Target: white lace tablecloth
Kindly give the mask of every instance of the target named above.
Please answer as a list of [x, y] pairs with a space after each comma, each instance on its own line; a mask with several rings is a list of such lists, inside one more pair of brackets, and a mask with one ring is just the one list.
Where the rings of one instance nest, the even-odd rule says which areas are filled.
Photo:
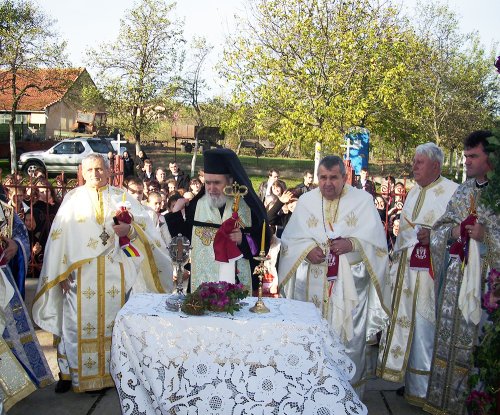
[[339, 340], [320, 316], [313, 304], [291, 300], [266, 298], [265, 303], [272, 311], [267, 314], [253, 314], [248, 309], [256, 302], [255, 298], [246, 298], [247, 305], [233, 316], [225, 313], [212, 313], [202, 316], [189, 316], [168, 311], [165, 305], [167, 296], [155, 294], [141, 294], [132, 296], [117, 316], [114, 327], [111, 360], [111, 370], [120, 398], [123, 414], [198, 414], [202, 415], [231, 414], [305, 414], [309, 415], [352, 414], [366, 414], [367, 410], [348, 383], [355, 370], [354, 364], [345, 354]]

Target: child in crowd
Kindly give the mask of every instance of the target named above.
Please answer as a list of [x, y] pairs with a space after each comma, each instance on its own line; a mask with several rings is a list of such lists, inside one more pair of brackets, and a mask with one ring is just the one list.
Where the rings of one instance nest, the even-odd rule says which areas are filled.
[[167, 227], [165, 219], [161, 212], [162, 200], [161, 193], [153, 191], [148, 194], [146, 205], [149, 209], [147, 210], [154, 223], [156, 227], [160, 229], [160, 232], [165, 243], [168, 246], [171, 240], [171, 237]]

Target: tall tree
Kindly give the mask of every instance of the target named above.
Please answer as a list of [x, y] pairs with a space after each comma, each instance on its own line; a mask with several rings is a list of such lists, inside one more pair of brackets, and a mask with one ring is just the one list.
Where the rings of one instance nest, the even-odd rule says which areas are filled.
[[194, 118], [198, 127], [195, 134], [195, 145], [191, 165], [191, 174], [193, 177], [195, 171], [196, 161], [199, 145], [199, 135], [205, 126], [206, 115], [201, 101], [203, 94], [207, 89], [206, 83], [203, 77], [203, 70], [204, 64], [213, 47], [207, 43], [205, 38], [195, 37], [191, 44], [189, 62], [186, 66], [187, 68], [183, 77], [179, 79], [178, 88], [181, 96], [184, 100], [193, 110], [194, 114]]
[[65, 87], [60, 78], [57, 70], [44, 72], [44, 79], [40, 79], [38, 68], [55, 68], [67, 66], [67, 59], [64, 53], [66, 43], [60, 40], [54, 29], [54, 21], [46, 16], [42, 10], [34, 3], [29, 0], [1, 0], [0, 5], [0, 88], [4, 93], [8, 91], [12, 97], [12, 104], [10, 108], [9, 132], [10, 138], [11, 162], [11, 171], [15, 173], [17, 161], [15, 138], [15, 126], [16, 114], [20, 100], [32, 90], [40, 91]]
[[427, 141], [433, 141], [445, 149], [461, 148], [461, 140], [472, 130], [491, 126], [494, 114], [498, 112], [500, 81], [494, 74], [492, 63], [494, 54], [487, 54], [479, 43], [477, 33], [466, 34], [460, 33], [457, 17], [447, 6], [430, 3], [420, 4], [404, 25], [407, 29], [404, 49], [393, 49], [393, 54], [397, 54], [399, 64], [389, 71], [384, 81], [384, 87], [380, 89], [382, 99], [376, 112], [370, 121], [373, 130], [381, 139], [378, 148], [399, 161], [404, 161], [411, 157], [415, 146]]
[[346, 131], [352, 126], [363, 125], [376, 106], [379, 86], [384, 75], [391, 66], [391, 50], [395, 42], [400, 43], [397, 10], [368, 0], [260, 0], [253, 3], [252, 18], [245, 21], [240, 35], [228, 46], [225, 56], [225, 75], [236, 84], [235, 93], [239, 102], [248, 102], [258, 107], [257, 124], [263, 119], [270, 128], [269, 135], [278, 145], [295, 140], [295, 147], [318, 140], [323, 141], [337, 148]]
[[89, 65], [98, 70], [97, 82], [109, 104], [109, 110], [118, 127], [124, 131], [132, 134], [136, 141], [136, 148], [140, 147], [141, 136], [151, 131], [157, 124], [158, 113], [164, 110], [163, 104], [166, 91], [172, 95], [176, 92], [171, 86], [178, 77], [184, 54], [183, 50], [182, 23], [173, 20], [169, 17], [176, 4], [167, 0], [140, 0], [136, 7], [128, 11], [124, 18], [120, 20], [120, 31], [117, 40], [113, 43], [101, 45], [98, 49], [88, 51]]

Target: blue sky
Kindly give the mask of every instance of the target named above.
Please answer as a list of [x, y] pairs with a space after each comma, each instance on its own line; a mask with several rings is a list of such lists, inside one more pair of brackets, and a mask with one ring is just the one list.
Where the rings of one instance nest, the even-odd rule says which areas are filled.
[[[113, 41], [117, 37], [119, 29], [119, 21], [127, 9], [132, 9], [135, 0], [86, 0], [85, 2], [72, 0], [38, 0], [41, 7], [48, 15], [57, 20], [57, 28], [62, 38], [68, 41], [68, 53], [74, 66], [85, 66], [85, 50], [105, 42]], [[194, 35], [206, 37], [209, 43], [215, 48], [207, 62], [207, 67], [213, 66], [220, 56], [225, 37], [234, 29], [235, 24], [234, 15], [244, 15], [246, 2], [242, 0], [178, 0], [175, 15], [185, 19], [185, 36], [189, 41]], [[437, 0], [446, 4], [458, 14], [463, 32], [479, 31], [483, 45], [489, 50], [494, 43], [500, 56], [500, 31], [498, 21], [500, 14], [500, 0]], [[412, 9], [418, 0], [396, 0], [406, 8]], [[224, 90], [224, 85], [219, 85], [216, 79], [210, 82], [214, 94]]]

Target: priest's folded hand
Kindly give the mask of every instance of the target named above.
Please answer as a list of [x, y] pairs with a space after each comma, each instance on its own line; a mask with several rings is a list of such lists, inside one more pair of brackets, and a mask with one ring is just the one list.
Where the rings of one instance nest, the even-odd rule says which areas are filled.
[[125, 223], [119, 222], [119, 224], [115, 225], [113, 225], [113, 229], [117, 236], [120, 237], [125, 237], [129, 233], [131, 226], [131, 225]]
[[426, 228], [420, 228], [418, 232], [417, 233], [417, 240], [423, 245], [429, 245], [430, 241], [430, 229]]
[[307, 256], [307, 260], [313, 264], [318, 264], [323, 263], [326, 257], [323, 251], [320, 247], [316, 247], [311, 250]]
[[242, 241], [242, 233], [240, 229], [241, 228], [234, 228], [229, 235], [229, 238], [238, 245], [240, 245]]
[[7, 238], [4, 239], [6, 246], [3, 252], [5, 261], [8, 262], [17, 254], [18, 248], [18, 247], [15, 241], [11, 239]]

